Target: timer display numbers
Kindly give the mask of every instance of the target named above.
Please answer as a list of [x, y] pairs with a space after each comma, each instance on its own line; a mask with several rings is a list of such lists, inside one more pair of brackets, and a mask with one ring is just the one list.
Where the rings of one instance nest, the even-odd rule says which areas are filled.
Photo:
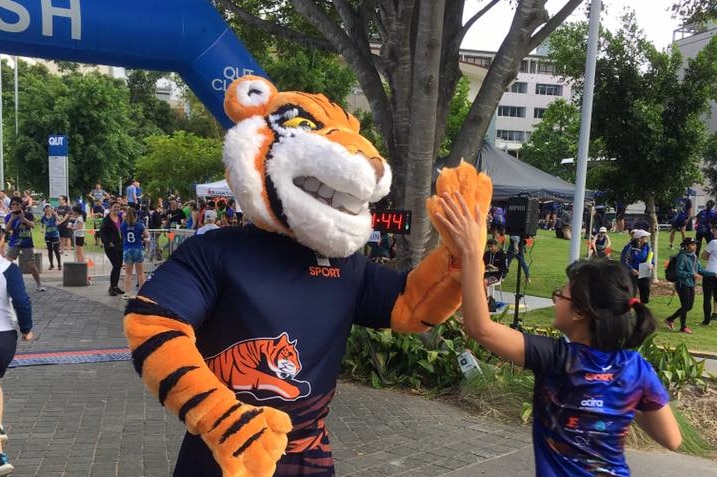
[[411, 216], [411, 211], [405, 210], [398, 210], [392, 209], [388, 210], [380, 209], [371, 209], [372, 219], [372, 229], [375, 231], [379, 231], [384, 233], [401, 234], [410, 234]]

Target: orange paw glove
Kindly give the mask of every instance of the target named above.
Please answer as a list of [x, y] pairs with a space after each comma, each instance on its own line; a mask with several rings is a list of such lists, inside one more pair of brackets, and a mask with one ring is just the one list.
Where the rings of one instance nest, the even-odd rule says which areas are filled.
[[212, 452], [215, 459], [222, 470], [223, 477], [272, 477], [276, 469], [276, 463], [284, 453], [288, 443], [287, 434], [292, 428], [289, 416], [284, 412], [268, 407], [257, 407], [236, 402], [226, 408], [228, 409], [215, 421], [213, 428], [200, 435]]
[[426, 204], [430, 220], [438, 232], [443, 243], [448, 249], [452, 257], [457, 258], [459, 255], [450, 235], [435, 216], [444, 214], [439, 198], [444, 193], [454, 194], [457, 190], [465, 201], [470, 211], [475, 211], [477, 205], [483, 218], [487, 217], [491, 202], [493, 189], [492, 182], [489, 176], [484, 173], [478, 173], [474, 167], [462, 160], [458, 167], [442, 169], [436, 181], [436, 194], [428, 198]]

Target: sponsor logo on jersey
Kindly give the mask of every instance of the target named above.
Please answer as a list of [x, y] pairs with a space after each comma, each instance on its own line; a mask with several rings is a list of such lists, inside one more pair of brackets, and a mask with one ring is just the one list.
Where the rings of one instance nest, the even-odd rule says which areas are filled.
[[341, 278], [341, 269], [337, 267], [332, 267], [331, 263], [329, 258], [322, 255], [316, 253], [317, 266], [309, 266], [309, 275], [313, 277], [336, 278]]
[[614, 374], [610, 373], [585, 373], [585, 380], [588, 381], [611, 382], [614, 378]]
[[341, 269], [336, 267], [329, 267], [313, 266], [309, 266], [309, 275], [313, 277], [337, 278], [341, 278]]
[[588, 398], [590, 399], [585, 399], [580, 402], [580, 406], [587, 408], [602, 408], [604, 403], [602, 399]]

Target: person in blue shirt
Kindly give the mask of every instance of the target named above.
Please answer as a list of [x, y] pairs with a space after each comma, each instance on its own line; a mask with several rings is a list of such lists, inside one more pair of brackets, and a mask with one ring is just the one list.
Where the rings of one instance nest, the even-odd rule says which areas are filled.
[[677, 200], [676, 202], [675, 215], [671, 223], [670, 235], [669, 236], [669, 247], [671, 251], [674, 246], [674, 237], [676, 232], [679, 231], [683, 241], [686, 237], [686, 232], [689, 223], [692, 219], [692, 215], [693, 211], [692, 206], [692, 201], [687, 197]]
[[[0, 379], [4, 377], [5, 373], [15, 354], [18, 336], [16, 328], [16, 320], [23, 340], [30, 341], [34, 338], [32, 331], [33, 326], [31, 301], [26, 291], [21, 271], [17, 266], [0, 255]], [[0, 385], [0, 475], [10, 474], [14, 469], [3, 450], [4, 443], [9, 439], [2, 425], [3, 415], [3, 405], [4, 399], [2, 387]], [[4, 245], [4, 236], [0, 228], [0, 247]]]
[[137, 181], [133, 180], [126, 188], [126, 195], [127, 203], [130, 207], [134, 208], [138, 207], [138, 200]]
[[58, 226], [58, 219], [57, 215], [50, 204], [44, 206], [44, 215], [40, 220], [45, 232], [45, 241], [47, 248], [49, 261], [50, 263], [49, 270], [54, 270], [54, 262], [53, 258], [56, 257], [58, 266], [57, 267], [58, 270], [62, 270], [60, 248], [60, 234]]
[[636, 229], [631, 232], [631, 240], [623, 249], [621, 253], [621, 261], [626, 267], [630, 273], [633, 284], [633, 289], [636, 294], [639, 290], [640, 300], [644, 305], [649, 303], [651, 287], [651, 277], [639, 277], [640, 264], [646, 263], [650, 265], [650, 269], [654, 268], [654, 255], [651, 249], [649, 241], [651, 234], [643, 229]]
[[467, 333], [491, 352], [531, 370], [535, 373], [533, 438], [536, 476], [592, 476], [596, 475], [629, 476], [630, 471], [624, 456], [624, 440], [633, 419], [660, 445], [673, 450], [681, 446], [682, 438], [678, 424], [668, 404], [669, 396], [651, 365], [635, 349], [656, 329], [656, 321], [649, 308], [632, 296], [632, 282], [626, 268], [617, 262], [602, 259], [579, 261], [567, 267], [568, 283], [553, 293], [555, 316], [553, 326], [565, 334], [569, 341], [527, 334], [491, 320], [482, 280], [484, 269], [480, 247], [486, 236], [485, 218], [477, 208], [475, 219], [463, 200], [444, 194], [443, 201], [445, 216], [438, 216], [460, 251], [463, 318]]
[[490, 231], [494, 239], [498, 240], [500, 236], [501, 238], [505, 233], [505, 220], [506, 222], [504, 207], [494, 206], [490, 210]]
[[695, 239], [697, 242], [696, 255], [700, 256], [702, 238], [705, 240], [705, 244], [709, 244], [710, 241], [714, 239], [712, 231], [713, 224], [717, 222], [717, 213], [714, 208], [715, 204], [715, 200], [708, 200], [705, 206], [705, 208], [696, 215], [695, 228]]
[[4, 256], [9, 260], [12, 261], [18, 258], [19, 262], [26, 265], [35, 281], [37, 286], [37, 291], [43, 292], [47, 290], [41, 283], [39, 272], [34, 260], [34, 245], [32, 235], [32, 230], [35, 226], [34, 217], [32, 213], [25, 211], [20, 197], [12, 197], [10, 204], [11, 213], [5, 217], [5, 230], [9, 236], [8, 243], [8, 248]]
[[125, 276], [124, 283], [126, 292], [121, 298], [126, 299], [134, 298], [130, 292], [132, 281], [133, 266], [137, 276], [140, 288], [145, 282], [145, 276], [143, 268], [144, 256], [144, 243], [149, 240], [149, 233], [144, 225], [137, 218], [137, 211], [133, 208], [129, 207], [120, 228], [122, 239], [123, 261], [125, 265]]

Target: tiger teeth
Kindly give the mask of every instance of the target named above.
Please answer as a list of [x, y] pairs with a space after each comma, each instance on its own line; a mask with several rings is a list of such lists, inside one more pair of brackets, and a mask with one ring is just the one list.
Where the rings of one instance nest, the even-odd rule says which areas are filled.
[[311, 177], [307, 178], [302, 188], [308, 192], [317, 192], [321, 186], [322, 185], [320, 181], [314, 177]]
[[363, 201], [347, 193], [336, 191], [327, 185], [320, 182], [317, 178], [300, 176], [293, 179], [293, 183], [313, 197], [318, 201], [340, 211], [351, 214], [356, 215], [360, 213], [365, 204]]
[[329, 199], [333, 196], [335, 191], [331, 188], [324, 184], [322, 184], [318, 191], [318, 195], [323, 198], [328, 199]]
[[332, 203], [332, 207], [337, 209], [341, 207], [354, 214], [358, 214], [361, 210], [364, 203], [360, 200], [354, 197], [349, 194], [342, 192], [336, 192], [333, 197]]

